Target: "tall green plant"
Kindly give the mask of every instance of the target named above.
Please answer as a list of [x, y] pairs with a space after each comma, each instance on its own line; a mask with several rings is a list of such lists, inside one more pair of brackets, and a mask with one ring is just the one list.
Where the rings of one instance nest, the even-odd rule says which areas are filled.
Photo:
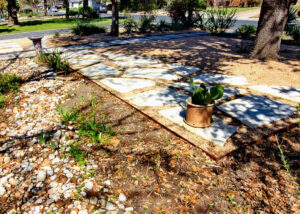
[[220, 85], [217, 85], [210, 88], [210, 90], [207, 89], [205, 85], [206, 84], [201, 83], [199, 87], [195, 87], [194, 80], [192, 77], [190, 80], [190, 85], [193, 91], [192, 99], [192, 103], [194, 104], [201, 105], [208, 105], [212, 103], [216, 100], [220, 99], [223, 95], [224, 91], [224, 87]]
[[223, 33], [228, 29], [231, 27], [233, 27], [236, 21], [236, 9], [234, 10], [228, 10], [227, 8], [225, 9], [221, 9], [215, 10], [217, 9], [211, 9], [206, 12], [207, 14], [206, 28], [212, 33], [215, 34]]

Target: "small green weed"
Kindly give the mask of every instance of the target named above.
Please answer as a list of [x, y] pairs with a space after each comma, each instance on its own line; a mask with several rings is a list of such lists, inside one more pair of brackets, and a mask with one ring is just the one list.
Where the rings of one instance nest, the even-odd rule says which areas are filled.
[[280, 144], [276, 135], [275, 135], [277, 142], [277, 148], [279, 149], [281, 161], [282, 161], [282, 164], [285, 169], [287, 173], [290, 177], [290, 179], [295, 186], [296, 188], [296, 192], [299, 196], [300, 195], [300, 191], [299, 189], [300, 185], [297, 182], [295, 178], [290, 171], [290, 165], [285, 155], [284, 154]]
[[0, 108], [4, 108], [5, 106], [5, 104], [6, 96], [0, 93]]
[[73, 122], [77, 120], [79, 113], [78, 109], [76, 108], [71, 111], [67, 109], [60, 106], [58, 107], [58, 111], [61, 117], [60, 119], [61, 123], [65, 125], [69, 123], [71, 121]]
[[80, 144], [76, 144], [78, 145], [73, 146], [75, 145], [70, 145], [70, 152], [69, 150], [70, 155], [74, 157], [76, 159], [80, 166], [83, 166], [85, 163], [85, 159], [86, 153], [80, 150], [79, 147], [80, 149]]
[[234, 197], [230, 195], [228, 195], [226, 199], [228, 202], [232, 203], [234, 201]]
[[22, 79], [19, 77], [13, 74], [13, 75], [6, 73], [2, 73], [4, 74], [0, 74], [0, 93], [13, 92], [19, 91], [18, 90], [19, 88], [22, 83]]

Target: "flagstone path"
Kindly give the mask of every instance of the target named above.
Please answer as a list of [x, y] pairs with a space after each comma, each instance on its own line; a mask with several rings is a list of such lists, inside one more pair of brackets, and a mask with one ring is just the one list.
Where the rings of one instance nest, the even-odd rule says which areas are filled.
[[[181, 38], [206, 34], [200, 33], [173, 34], [111, 41], [76, 45], [65, 47], [46, 49], [47, 52], [63, 52], [62, 56], [67, 59], [72, 69], [78, 70], [78, 71], [115, 95], [185, 139], [202, 149], [212, 157], [218, 159], [238, 148], [235, 141], [245, 142], [253, 137], [258, 137], [289, 125], [295, 122], [295, 107], [266, 97], [252, 94], [257, 91], [290, 100], [295, 103], [299, 102], [300, 94], [300, 89], [278, 86], [247, 86], [247, 79], [241, 76], [234, 76], [206, 73], [198, 75], [201, 68], [173, 63], [165, 63], [159, 60], [126, 54], [102, 53], [92, 50], [94, 48], [128, 44], [140, 42]], [[183, 122], [185, 115], [185, 100], [192, 94], [188, 83], [183, 81], [192, 76], [196, 83], [221, 84], [226, 85], [223, 98], [217, 102], [211, 127], [203, 129], [190, 127]], [[0, 58], [13, 58], [17, 55], [13, 53]], [[32, 56], [33, 52], [22, 52], [23, 56]]]
[[[233, 137], [243, 135], [246, 129], [249, 133], [254, 135], [258, 129], [264, 130], [263, 126], [272, 124], [278, 121], [288, 120], [296, 111], [296, 107], [262, 96], [254, 95], [245, 89], [247, 86], [247, 80], [243, 77], [214, 74], [206, 74], [196, 75], [200, 68], [176, 64], [165, 63], [159, 60], [141, 57], [135, 55], [117, 54], [106, 52], [101, 54], [95, 51], [84, 51], [80, 50], [65, 53], [72, 68], [76, 69], [85, 76], [93, 80], [101, 86], [163, 125], [170, 130], [202, 149], [214, 158], [218, 159], [231, 152], [237, 148], [232, 139]], [[203, 129], [190, 127], [184, 123], [186, 99], [191, 95], [191, 90], [188, 83], [181, 80], [192, 75], [196, 82], [207, 82], [212, 84], [221, 83], [226, 85], [223, 98], [216, 103], [216, 108], [211, 127]], [[292, 95], [296, 97], [300, 95], [300, 91], [294, 90]], [[225, 113], [218, 112], [217, 109]], [[242, 136], [242, 138], [250, 138], [248, 137]]]

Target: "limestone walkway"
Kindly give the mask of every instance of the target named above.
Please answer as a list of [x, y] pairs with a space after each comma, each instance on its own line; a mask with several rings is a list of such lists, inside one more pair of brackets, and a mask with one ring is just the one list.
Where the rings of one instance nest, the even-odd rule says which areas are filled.
[[[192, 66], [188, 66], [172, 63], [166, 63], [156, 59], [146, 58], [134, 55], [118, 54], [108, 52], [100, 53], [94, 50], [81, 50], [77, 51], [67, 51], [63, 55], [68, 61], [73, 69], [77, 70], [83, 75], [91, 79], [102, 87], [110, 91], [118, 97], [155, 120], [191, 143], [199, 147], [215, 159], [218, 159], [238, 148], [238, 144], [249, 143], [258, 140], [262, 137], [296, 122], [295, 114], [297, 102], [300, 100], [300, 89], [284, 87], [271, 86], [257, 86], [247, 87], [248, 81], [243, 77], [213, 74], [199, 72], [200, 68]], [[225, 90], [224, 97], [216, 103], [216, 107], [214, 113], [212, 126], [208, 128], [193, 128], [187, 125], [182, 121], [185, 116], [185, 101], [191, 94], [191, 90], [186, 80], [193, 76], [196, 83], [204, 82], [211, 85], [219, 83], [225, 86]], [[279, 101], [268, 97], [269, 94], [279, 97]]]
[[[190, 33], [167, 34], [155, 36], [139, 37], [135, 37], [127, 39], [123, 39], [107, 41], [103, 42], [98, 42], [83, 44], [67, 46], [54, 48], [46, 48], [45, 42], [42, 39], [42, 44], [44, 52], [51, 52], [56, 51], [60, 52], [73, 51], [82, 50], [86, 50], [99, 47], [105, 47], [130, 44], [144, 42], [160, 40], [166, 40], [182, 38], [187, 37], [193, 37], [201, 35], [206, 35], [210, 33], [204, 32], [188, 32]], [[17, 48], [16, 43], [5, 44], [5, 42], [1, 40], [0, 45], [0, 60], [9, 60], [18, 58], [33, 57], [37, 54], [35, 52], [32, 47], [32, 49], [28, 51], [24, 51], [21, 47]]]

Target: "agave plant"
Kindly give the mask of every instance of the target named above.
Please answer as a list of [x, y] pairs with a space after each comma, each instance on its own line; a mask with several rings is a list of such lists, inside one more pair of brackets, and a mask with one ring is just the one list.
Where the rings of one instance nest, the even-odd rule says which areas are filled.
[[192, 99], [192, 103], [198, 105], [208, 105], [212, 103], [216, 100], [220, 99], [223, 95], [224, 91], [224, 87], [220, 85], [217, 85], [210, 88], [210, 90], [207, 89], [205, 85], [206, 84], [201, 83], [199, 87], [195, 87], [194, 80], [192, 77], [190, 80], [190, 85], [193, 91]]

